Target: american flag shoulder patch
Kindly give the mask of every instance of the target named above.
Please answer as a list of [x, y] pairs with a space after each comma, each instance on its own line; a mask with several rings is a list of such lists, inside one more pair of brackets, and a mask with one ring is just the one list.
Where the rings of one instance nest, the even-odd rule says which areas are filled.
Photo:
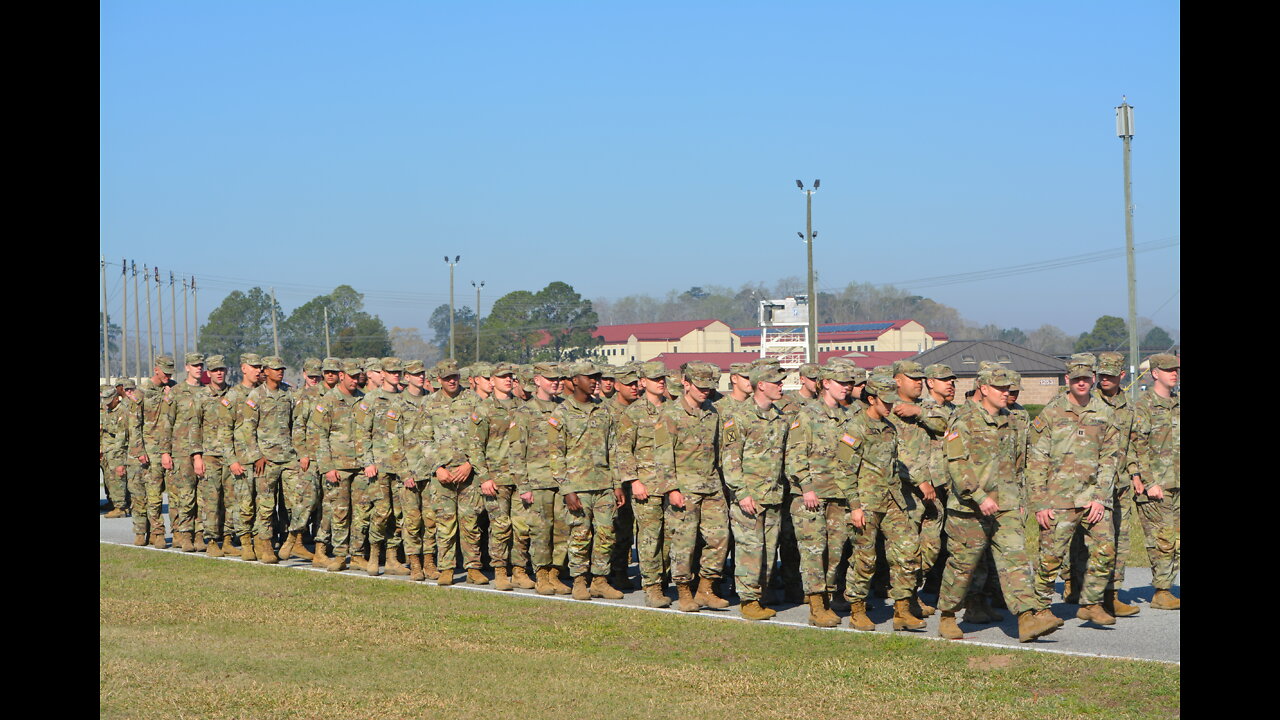
[[727, 429], [732, 427], [735, 423], [734, 419], [729, 419], [724, 422], [724, 428]]
[[369, 411], [369, 407], [366, 403], [362, 402], [361, 401], [358, 405], [359, 408], [364, 411]]
[[394, 410], [390, 409], [386, 411], [386, 417], [393, 419], [397, 419], [398, 415]]
[[513, 428], [517, 425], [517, 421], [516, 420], [512, 420], [509, 424], [509, 428], [507, 429], [511, 429]]
[[316, 411], [323, 413], [327, 411], [326, 407], [322, 404], [317, 404], [316, 407]]
[[856, 446], [856, 439], [846, 433], [840, 438], [840, 441], [851, 447]]
[[945, 435], [944, 441], [949, 441], [954, 439], [958, 437], [958, 431], [952, 431]]
[[246, 403], [249, 407], [257, 409], [256, 408], [257, 406], [255, 402], [251, 399], [246, 399]]
[[480, 419], [478, 415], [477, 414], [473, 412], [470, 416], [471, 420], [475, 423], [479, 423]]
[[1038, 432], [1042, 432], [1047, 426], [1047, 425], [1041, 417], [1037, 417], [1031, 424]]
[[557, 418], [553, 417], [549, 417], [547, 421], [552, 426], [557, 428], [560, 426], [560, 422]]
[[797, 429], [800, 425], [800, 422], [801, 421], [797, 420], [790, 425], [790, 429], [795, 430], [793, 429]]
[[228, 407], [230, 407], [230, 402], [224, 397], [220, 398], [220, 402], [223, 406]]

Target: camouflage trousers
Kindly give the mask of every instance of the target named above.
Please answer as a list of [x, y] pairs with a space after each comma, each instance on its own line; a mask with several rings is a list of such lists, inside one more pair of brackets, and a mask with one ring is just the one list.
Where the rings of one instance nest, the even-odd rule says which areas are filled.
[[732, 502], [729, 507], [735, 558], [734, 569], [736, 591], [743, 603], [761, 599], [763, 591], [769, 587], [781, 523], [782, 504], [757, 504], [757, 512], [753, 515], [746, 513], [737, 502]]
[[197, 510], [197, 495], [198, 479], [195, 474], [192, 456], [184, 452], [181, 456], [175, 455], [173, 459], [175, 469], [170, 474], [167, 490], [169, 498], [172, 532], [194, 532]]
[[780, 522], [778, 542], [778, 558], [779, 568], [772, 578], [776, 581], [780, 579], [783, 586], [789, 588], [802, 588], [801, 573], [801, 561], [793, 519], [789, 510], [791, 506], [791, 492], [789, 487], [784, 489], [783, 501], [780, 507]]
[[660, 585], [668, 562], [667, 547], [665, 541], [665, 498], [659, 494], [648, 494], [644, 500], [632, 498], [631, 503], [636, 524], [636, 541], [639, 567], [643, 586]]
[[322, 543], [331, 544], [332, 538], [332, 524], [334, 505], [336, 501], [337, 485], [329, 482], [321, 473], [319, 479], [321, 498], [320, 512], [315, 531], [315, 540], [317, 544]]
[[362, 469], [338, 469], [336, 482], [326, 478], [326, 501], [331, 510], [330, 541], [333, 547], [335, 557], [341, 557], [348, 552], [352, 538], [351, 526], [352, 522], [352, 505], [353, 489], [357, 476], [362, 476]]
[[631, 482], [621, 484], [626, 502], [615, 512], [614, 526], [615, 542], [611, 560], [611, 570], [613, 574], [620, 575], [626, 574], [631, 561], [634, 538], [634, 527], [635, 519], [632, 503]]
[[571, 576], [575, 577], [589, 573], [596, 576], [607, 576], [610, 571], [611, 558], [615, 541], [614, 526], [616, 499], [611, 489], [576, 492], [581, 508], [576, 511], [565, 508], [568, 513], [570, 533], [568, 545], [568, 569]]
[[315, 471], [315, 467], [312, 463], [306, 471], [299, 469], [291, 488], [286, 488], [285, 497], [289, 512], [288, 533], [300, 533], [306, 530], [308, 526], [320, 505], [321, 490], [320, 485], [321, 479]]
[[387, 521], [387, 536], [385, 541], [388, 549], [397, 549], [401, 547], [403, 541], [401, 529], [403, 522], [403, 510], [400, 499], [403, 488], [403, 475], [393, 474], [390, 478], [389, 489], [390, 515]]
[[939, 593], [937, 606], [940, 611], [958, 612], [974, 584], [979, 581], [978, 569], [984, 565], [987, 551], [991, 552], [1007, 606], [1014, 615], [1039, 608], [1028, 554], [1025, 547], [1025, 511], [1001, 511], [992, 516], [953, 511], [948, 516], [947, 536], [948, 556]]
[[[1134, 512], [1135, 501], [1131, 485], [1125, 484], [1122, 489], [1118, 487], [1113, 497], [1112, 509], [1107, 511], [1107, 519], [1111, 522], [1115, 541], [1116, 552], [1114, 567], [1106, 589], [1110, 591], [1124, 584], [1127, 551], [1129, 546], [1129, 529], [1136, 520]], [[1069, 549], [1068, 562], [1064, 564], [1061, 574], [1063, 581], [1070, 579], [1078, 589], [1082, 586], [1088, 563], [1088, 555], [1082, 531], [1078, 530], [1074, 533]]]
[[203, 531], [206, 541], [218, 540], [229, 534], [237, 534], [239, 519], [234, 511], [236, 507], [234, 482], [229, 469], [223, 458], [218, 456], [203, 455], [205, 473], [198, 483], [197, 500], [200, 515], [203, 520]]
[[[105, 455], [100, 464], [103, 475], [103, 481], [109, 501], [114, 508], [122, 510], [130, 509], [126, 499], [128, 470], [126, 461], [122, 458], [113, 458]], [[126, 465], [126, 474], [123, 478], [115, 473], [118, 465]]]
[[1080, 604], [1087, 605], [1100, 603], [1107, 585], [1110, 581], [1116, 553], [1112, 520], [1108, 516], [1112, 511], [1108, 509], [1099, 522], [1092, 524], [1085, 522], [1087, 510], [1083, 508], [1056, 509], [1052, 527], [1040, 532], [1039, 555], [1035, 582], [1041, 608], [1049, 608], [1054, 585], [1073, 537], [1078, 527], [1085, 533], [1085, 541], [1088, 552], [1088, 565], [1081, 591]]
[[1153, 585], [1156, 590], [1169, 590], [1177, 578], [1180, 567], [1180, 489], [1165, 489], [1164, 499], [1159, 501], [1148, 499], [1137, 504], [1137, 512], [1143, 526], [1148, 557], [1152, 567]]
[[432, 493], [436, 524], [436, 547], [439, 568], [443, 572], [451, 572], [456, 568], [457, 558], [456, 546], [460, 544], [465, 569], [477, 569], [481, 568], [479, 516], [481, 506], [478, 489], [473, 485], [473, 479], [446, 485], [433, 478]]
[[917, 498], [916, 504], [917, 510], [913, 518], [918, 532], [919, 552], [918, 563], [921, 577], [928, 573], [938, 561], [944, 547], [943, 533], [946, 520], [946, 488], [935, 488], [938, 497], [932, 502]]
[[234, 494], [237, 507], [236, 511], [239, 517], [239, 522], [235, 527], [239, 535], [254, 534], [256, 511], [255, 503], [256, 493], [256, 483], [254, 471], [252, 466], [242, 466], [244, 470], [243, 475], [233, 476]]
[[[684, 493], [685, 508], [676, 507], [668, 501], [665, 508], [666, 541], [669, 549], [672, 579], [677, 585], [689, 583], [693, 581], [692, 569], [696, 559], [699, 566], [699, 576], [711, 580], [718, 580], [722, 574], [729, 547], [728, 509], [725, 496], [722, 489], [711, 493]], [[699, 535], [704, 543], [700, 556], [696, 558]]]
[[[360, 538], [367, 534], [368, 542], [375, 544], [387, 542], [391, 548], [390, 540], [395, 537], [393, 487], [402, 483], [396, 474], [380, 472], [373, 478], [367, 478], [362, 470], [353, 483], [353, 534]], [[362, 541], [354, 541], [352, 546], [363, 549], [364, 545]]]
[[803, 592], [807, 595], [835, 590], [837, 577], [836, 572], [844, 548], [850, 537], [849, 511], [847, 501], [838, 499], [820, 499], [818, 509], [810, 510], [805, 507], [802, 494], [794, 493], [791, 499], [790, 511], [800, 557], [800, 570]]
[[165, 480], [168, 473], [163, 467], [159, 457], [149, 458], [149, 463], [144, 467], [145, 487], [146, 518], [151, 532], [163, 534], [165, 526], [162, 518], [163, 500], [163, 494], [166, 488]]
[[908, 599], [914, 596], [919, 576], [919, 537], [916, 526], [907, 513], [892, 503], [886, 512], [864, 511], [865, 525], [860, 529], [848, 522], [852, 534], [853, 552], [846, 578], [846, 597], [851, 601], [866, 600], [876, 568], [876, 536], [883, 533], [886, 558], [888, 562], [890, 579], [890, 598], [894, 600]]
[[126, 478], [133, 530], [135, 534], [147, 535], [149, 531], [149, 526], [147, 510], [147, 485], [148, 467], [140, 464], [135, 460], [131, 459], [126, 464], [127, 474]]
[[524, 567], [528, 564], [527, 545], [523, 554], [513, 542], [519, 527], [528, 538], [528, 516], [523, 510], [523, 504], [515, 494], [515, 486], [496, 485], [496, 495], [488, 496], [482, 495], [485, 511], [489, 518], [489, 554], [492, 567]]
[[291, 487], [295, 485], [301, 472], [298, 461], [294, 461], [284, 463], [266, 462], [262, 472], [256, 475], [254, 536], [259, 539], [272, 537], [273, 515], [276, 509], [276, 501], [282, 487]]
[[567, 514], [562, 495], [555, 489], [532, 490], [532, 501], [527, 509], [529, 518], [530, 538], [529, 546], [532, 564], [535, 569], [566, 565], [568, 548], [568, 534], [560, 532], [559, 527], [562, 523], [568, 529]]
[[407, 487], [402, 480], [399, 485], [399, 506], [403, 516], [400, 525], [402, 542], [406, 555], [421, 555], [434, 558], [436, 550], [436, 531], [434, 510], [432, 506], [431, 482], [427, 480], [417, 480], [412, 488]]
[[356, 474], [351, 483], [351, 527], [349, 544], [352, 556], [362, 555], [372, 538], [373, 529], [374, 499], [388, 485], [384, 482], [380, 483], [380, 477], [368, 478], [361, 468]]

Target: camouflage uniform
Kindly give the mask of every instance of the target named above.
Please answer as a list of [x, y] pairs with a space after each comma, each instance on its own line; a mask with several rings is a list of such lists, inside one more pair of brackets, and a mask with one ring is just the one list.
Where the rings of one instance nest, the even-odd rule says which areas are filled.
[[[609, 443], [611, 463], [625, 498], [622, 506], [616, 509], [614, 523], [615, 544], [611, 559], [611, 574], [618, 577], [620, 581], [627, 576], [635, 540], [634, 527], [635, 521], [630, 482], [625, 482], [621, 476], [617, 474], [619, 461], [617, 443], [623, 417], [629, 405], [622, 405], [616, 392], [613, 398], [605, 403], [605, 407], [610, 413], [613, 421], [612, 432]], [[637, 378], [635, 368], [630, 365], [615, 370], [615, 383], [633, 382]]]
[[[261, 472], [256, 474], [254, 537], [270, 542], [272, 536], [272, 516], [276, 506], [276, 499], [282, 485], [292, 486], [298, 482], [299, 467], [298, 456], [293, 444], [293, 402], [288, 392], [281, 386], [273, 390], [265, 383], [250, 391], [239, 410], [241, 420], [237, 426], [245, 456], [257, 460], [264, 457], [267, 461]], [[264, 358], [264, 364], [272, 365], [272, 358]]]
[[1175, 393], [1169, 398], [1162, 398], [1152, 389], [1140, 397], [1136, 404], [1135, 460], [1130, 467], [1130, 472], [1140, 472], [1145, 487], [1160, 486], [1164, 492], [1163, 500], [1152, 499], [1145, 493], [1137, 496], [1137, 511], [1143, 526], [1147, 551], [1153, 574], [1153, 586], [1157, 591], [1170, 589], [1177, 578], [1180, 566], [1180, 394]]
[[532, 493], [532, 502], [528, 505], [530, 561], [535, 569], [544, 569], [565, 564], [567, 557], [567, 541], [559, 538], [555, 531], [556, 517], [566, 513], [558, 479], [552, 474], [551, 459], [556, 451], [558, 432], [550, 417], [561, 401], [555, 398], [545, 401], [533, 396], [516, 410], [513, 417], [515, 423], [509, 428], [507, 454], [508, 466], [518, 494]]
[[[930, 395], [926, 395], [919, 404], [922, 410], [920, 425], [926, 430], [929, 440], [928, 475], [938, 497], [934, 503], [924, 505], [924, 512], [919, 522], [920, 562], [922, 575], [929, 573], [941, 557], [944, 545], [943, 532], [945, 528], [949, 489], [943, 439], [951, 419], [958, 407], [952, 402], [939, 403]], [[938, 371], [950, 376], [954, 376], [946, 366], [940, 366], [944, 370], [936, 370], [930, 377], [937, 376]], [[928, 373], [933, 366], [925, 369]]]
[[[722, 421], [722, 463], [725, 482], [730, 491], [729, 506], [735, 553], [735, 588], [742, 602], [759, 601], [769, 585], [778, 538], [784, 490], [783, 477], [788, 420], [774, 403], [762, 408], [754, 401], [736, 406]], [[737, 502], [749, 496], [759, 509], [754, 515], [747, 513]]]
[[147, 468], [140, 463], [138, 457], [146, 454], [144, 424], [144, 409], [140, 393], [137, 400], [122, 399], [122, 405], [127, 405], [125, 422], [127, 441], [125, 462], [127, 487], [132, 518], [132, 524], [135, 535], [146, 536], [149, 532], [146, 502]]
[[[841, 487], [845, 470], [838, 461], [836, 454], [849, 412], [843, 406], [829, 407], [819, 399], [806, 405], [797, 413], [789, 427], [785, 466], [790, 485], [790, 513], [798, 544], [803, 591], [805, 595], [821, 594], [835, 591], [838, 565], [850, 534], [849, 512], [846, 493]], [[802, 496], [807, 492], [814, 492], [820, 502], [815, 510], [807, 510]]]
[[395, 546], [388, 541], [395, 537], [393, 494], [398, 496], [403, 490], [403, 476], [412, 475], [407, 457], [407, 431], [406, 404], [400, 392], [393, 392], [379, 389], [366, 394], [356, 405], [357, 445], [361, 467], [376, 466], [376, 474], [370, 479], [362, 471], [353, 483], [362, 489], [358, 494], [368, 507], [369, 517], [367, 529], [369, 542], [376, 546], [387, 543], [388, 559], [393, 555]]
[[[551, 473], [559, 483], [562, 494], [576, 493], [581, 505], [580, 511], [569, 510], [570, 538], [568, 548], [569, 574], [574, 577], [590, 574], [597, 577], [606, 577], [609, 573], [614, 541], [613, 523], [616, 506], [613, 490], [617, 485], [610, 467], [608, 445], [613, 426], [612, 416], [599, 400], [592, 397], [581, 403], [569, 396], [552, 412], [548, 422], [554, 429], [554, 444], [550, 460]], [[575, 366], [576, 374], [591, 374], [588, 368]]]
[[[340, 559], [347, 554], [352, 539], [351, 524], [352, 490], [353, 481], [361, 470], [357, 440], [359, 429], [357, 424], [356, 405], [364, 395], [357, 390], [348, 396], [336, 387], [317, 401], [308, 421], [308, 428], [316, 433], [318, 472], [323, 476], [332, 471], [337, 472], [337, 481], [325, 480], [330, 489], [326, 494], [326, 502], [331, 502], [332, 512], [330, 536], [335, 558]], [[350, 374], [357, 369], [349, 364], [344, 371]], [[356, 547], [351, 554], [356, 555]]]
[[[256, 510], [255, 506], [256, 486], [253, 462], [256, 458], [250, 458], [241, 426], [243, 419], [242, 410], [247, 409], [245, 401], [254, 388], [242, 382], [229, 388], [224, 397], [229, 402], [234, 414], [232, 421], [232, 453], [229, 461], [240, 464], [242, 471], [240, 475], [233, 475], [234, 496], [236, 504], [235, 513], [239, 520], [234, 524], [243, 544], [246, 537], [251, 539], [254, 533]], [[252, 358], [254, 364], [260, 364], [261, 360], [255, 354]], [[241, 364], [245, 364], [245, 356], [241, 356]]]
[[[290, 494], [289, 511], [290, 519], [289, 532], [302, 532], [307, 529], [320, 506], [322, 491], [321, 479], [317, 470], [315, 436], [307, 430], [311, 412], [326, 390], [326, 386], [322, 382], [296, 390], [293, 397], [293, 445], [299, 456], [299, 467], [294, 491]], [[308, 459], [307, 469], [303, 470], [300, 463], [303, 458]]]
[[[614, 444], [616, 473], [621, 484], [629, 489], [632, 482], [639, 480], [649, 492], [643, 501], [631, 494], [630, 501], [636, 525], [636, 541], [638, 562], [643, 586], [661, 585], [665, 563], [665, 494], [659, 490], [660, 482], [655, 459], [655, 432], [663, 405], [656, 405], [642, 396], [623, 411], [617, 421]], [[649, 375], [666, 371], [649, 366]]]
[[436, 551], [436, 527], [434, 510], [432, 506], [432, 479], [435, 469], [433, 448], [428, 416], [425, 409], [428, 395], [416, 396], [402, 392], [407, 473], [415, 479], [414, 488], [409, 488], [402, 481], [400, 492], [400, 504], [402, 512], [401, 530], [404, 552], [408, 555], [422, 555], [434, 562]]
[[[172, 454], [174, 469], [170, 474], [168, 492], [173, 533], [194, 533], [195, 526], [198, 479], [195, 474], [192, 455], [202, 452], [197, 424], [197, 416], [207, 394], [203, 386], [183, 382], [174, 387], [171, 394], [173, 402], [170, 407], [172, 429]], [[195, 364], [188, 355], [188, 364]]]
[[[479, 417], [475, 412], [475, 394], [461, 391], [452, 399], [443, 391], [431, 394], [426, 404], [431, 436], [430, 446], [435, 450], [435, 466], [431, 473], [432, 490], [436, 520], [436, 539], [439, 568], [442, 573], [452, 573], [456, 567], [455, 536], [461, 548], [465, 569], [481, 569], [479, 518], [482, 505], [475, 479], [477, 465], [480, 461], [476, 433]], [[471, 474], [460, 482], [445, 484], [438, 479], [435, 470], [442, 467], [452, 469], [469, 462], [473, 465]], [[436, 367], [442, 378], [457, 373], [456, 362], [445, 360]]]
[[[1033, 510], [1055, 510], [1054, 526], [1040, 534], [1040, 554], [1036, 582], [1041, 609], [1049, 606], [1053, 586], [1076, 528], [1083, 527], [1089, 552], [1088, 571], [1082, 588], [1081, 605], [1100, 604], [1113, 568], [1116, 551], [1112, 521], [1106, 517], [1093, 524], [1086, 522], [1087, 506], [1095, 501], [1111, 509], [1116, 458], [1119, 450], [1118, 435], [1106, 404], [1092, 395], [1086, 407], [1075, 406], [1068, 391], [1054, 398], [1032, 423], [1027, 475], [1028, 496]], [[1069, 375], [1092, 374], [1093, 358], [1089, 355], [1087, 364], [1076, 355], [1069, 363]]]
[[[515, 496], [515, 483], [511, 475], [506, 456], [509, 442], [509, 431], [514, 423], [514, 416], [521, 403], [513, 397], [500, 399], [492, 395], [480, 402], [477, 412], [480, 422], [477, 428], [477, 442], [484, 474], [477, 476], [477, 482], [492, 481], [495, 485], [495, 496], [481, 495], [489, 521], [489, 555], [493, 568], [526, 567], [528, 560], [527, 556], [521, 556], [513, 545], [514, 525], [528, 523], [521, 509], [523, 504]], [[511, 371], [505, 364], [499, 366], [491, 377]], [[527, 527], [523, 532], [527, 537]]]
[[[146, 515], [148, 527], [153, 536], [164, 534], [164, 524], [161, 516], [162, 504], [162, 495], [165, 489], [167, 472], [162, 465], [162, 455], [171, 452], [172, 416], [172, 381], [159, 386], [151, 384], [142, 389], [142, 430], [143, 446], [149, 462], [144, 466]], [[168, 371], [173, 371], [173, 361], [165, 355], [157, 358], [156, 366]]]
[[206, 541], [221, 541], [227, 534], [241, 535], [235, 486], [229, 466], [234, 446], [232, 431], [236, 412], [228, 398], [229, 388], [219, 389], [211, 383], [206, 388], [206, 395], [201, 406], [198, 421], [201, 437], [202, 455], [205, 472], [197, 498]]
[[109, 386], [109, 397], [102, 400], [101, 409], [104, 411], [100, 428], [100, 447], [103, 454], [101, 468], [108, 496], [113, 506], [122, 511], [127, 509], [125, 493], [127, 479], [117, 475], [116, 468], [127, 464], [126, 455], [129, 441], [130, 405], [131, 401], [122, 394], [114, 410], [105, 407], [118, 394], [113, 386]]

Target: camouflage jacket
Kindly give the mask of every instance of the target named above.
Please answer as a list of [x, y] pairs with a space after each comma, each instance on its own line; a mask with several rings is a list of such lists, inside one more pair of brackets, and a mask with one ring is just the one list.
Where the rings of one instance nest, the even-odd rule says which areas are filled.
[[138, 456], [146, 453], [144, 431], [144, 413], [142, 401], [131, 400], [126, 397], [121, 399], [121, 406], [125, 408], [125, 427], [126, 437], [125, 452], [130, 463], [138, 464]]
[[316, 402], [308, 422], [309, 427], [317, 434], [317, 471], [323, 474], [335, 470], [349, 470], [361, 468], [357, 439], [359, 432], [355, 405], [364, 397], [357, 389], [351, 397], [335, 388]]
[[295, 390], [293, 397], [293, 442], [294, 448], [300, 458], [309, 458], [314, 461], [316, 454], [316, 439], [314, 433], [309, 432], [309, 421], [311, 412], [319, 400], [327, 390], [323, 383]]
[[779, 407], [782, 413], [790, 419], [793, 419], [796, 414], [807, 404], [821, 401], [816, 398], [806, 398], [797, 391], [789, 391], [784, 394]]
[[638, 480], [647, 487], [656, 489], [660, 483], [655, 462], [655, 433], [662, 407], [670, 401], [657, 405], [642, 397], [624, 410], [618, 418], [612, 450], [616, 477], [620, 483]]
[[552, 474], [559, 482], [564, 493], [612, 489], [618, 485], [610, 468], [608, 445], [613, 423], [612, 416], [599, 400], [590, 398], [582, 404], [569, 396], [554, 410], [547, 422], [554, 428], [555, 445], [552, 449], [550, 463]]
[[282, 387], [272, 390], [265, 384], [251, 390], [239, 408], [240, 418], [235, 431], [241, 434], [241, 442], [248, 457], [255, 461], [261, 457], [278, 464], [296, 461], [298, 457], [293, 444], [293, 430], [292, 423], [294, 411], [293, 402], [289, 392]]
[[245, 403], [246, 398], [255, 388], [239, 383], [227, 389], [225, 397], [234, 413], [232, 421], [232, 449], [231, 456], [226, 459], [233, 463], [239, 463], [247, 469], [262, 455], [249, 456], [250, 450], [244, 443], [244, 435], [240, 428], [243, 418], [243, 410], [248, 409]]
[[126, 398], [122, 397], [114, 409], [108, 410], [103, 406], [104, 411], [101, 427], [101, 449], [104, 460], [110, 469], [125, 464], [128, 441], [128, 405], [130, 401]]
[[1025, 504], [1024, 489], [1017, 472], [1017, 431], [1007, 410], [1002, 410], [993, 416], [980, 406], [968, 402], [952, 416], [944, 441], [950, 492], [947, 499], [947, 509], [978, 514], [980, 502], [989, 497], [995, 500], [1001, 512], [1021, 509]]
[[1026, 499], [1026, 485], [1025, 478], [1028, 456], [1031, 429], [1030, 426], [1031, 420], [1029, 412], [1019, 403], [1010, 403], [1007, 408], [1010, 415], [1010, 423], [1014, 431], [1016, 456], [1016, 470], [1019, 482], [1023, 490], [1025, 505]]
[[676, 490], [686, 493], [713, 494], [723, 490], [719, 473], [720, 461], [720, 418], [713, 405], [708, 402], [693, 411], [689, 410], [682, 399], [664, 403], [655, 428], [655, 463], [659, 483], [658, 492], [663, 494]]
[[851, 415], [845, 423], [835, 448], [836, 463], [844, 470], [835, 478], [851, 508], [874, 512], [887, 512], [892, 504], [906, 511], [915, 507], [914, 496], [906, 490], [895, 467], [899, 467], [897, 425], [888, 419], [874, 420], [863, 411]]
[[152, 386], [142, 390], [143, 402], [143, 425], [142, 434], [144, 446], [149, 462], [160, 462], [160, 455], [171, 452], [172, 418], [170, 406], [172, 402], [172, 385]]
[[399, 396], [402, 400], [404, 417], [403, 432], [405, 448], [406, 473], [416, 478], [430, 481], [439, 465], [434, 464], [434, 456], [428, 415], [425, 410], [429, 395], [416, 396], [403, 391]]
[[379, 473], [402, 475], [408, 474], [410, 469], [407, 458], [405, 429], [408, 423], [406, 416], [406, 405], [400, 393], [378, 389], [368, 393], [356, 403], [357, 453], [362, 467], [375, 465]]
[[199, 410], [206, 393], [203, 386], [190, 384], [183, 382], [173, 387], [171, 391], [172, 403], [169, 407], [172, 426], [171, 454], [175, 456], [189, 456], [203, 451], [200, 445], [200, 434], [197, 426]]
[[485, 470], [484, 475], [476, 474], [480, 481], [490, 480], [500, 486], [514, 486], [515, 482], [512, 477], [507, 459], [510, 431], [515, 422], [515, 414], [521, 405], [520, 401], [512, 397], [500, 399], [492, 395], [480, 402], [476, 413], [481, 419], [476, 429], [478, 450], [481, 458], [481, 464]]
[[1131, 464], [1131, 471], [1141, 473], [1143, 483], [1148, 487], [1157, 485], [1164, 489], [1180, 489], [1180, 394], [1174, 394], [1169, 398], [1163, 398], [1151, 390], [1141, 396], [1136, 404], [1135, 443], [1136, 466]]
[[952, 402], [939, 403], [930, 396], [924, 396], [920, 403], [922, 410], [921, 424], [928, 433], [930, 444], [929, 463], [931, 481], [935, 487], [944, 489], [949, 485], [943, 441], [951, 419], [958, 407]]
[[938, 479], [933, 476], [931, 463], [932, 447], [930, 435], [925, 422], [926, 417], [923, 407], [921, 414], [911, 419], [905, 419], [891, 413], [888, 420], [893, 423], [897, 434], [898, 450], [897, 472], [902, 481], [914, 486], [927, 482], [935, 485], [939, 484]]
[[1081, 508], [1094, 501], [1111, 508], [1116, 459], [1119, 449], [1118, 434], [1109, 418], [1109, 411], [1102, 401], [1093, 396], [1084, 408], [1071, 403], [1069, 392], [1054, 398], [1031, 424], [1030, 446], [1028, 455], [1027, 484], [1029, 504], [1034, 510]]
[[722, 466], [725, 483], [737, 500], [749, 497], [758, 504], [779, 505], [783, 502], [785, 453], [789, 421], [775, 403], [763, 408], [752, 401], [735, 405], [721, 420]]
[[460, 391], [453, 399], [443, 392], [433, 393], [425, 402], [425, 410], [429, 417], [431, 440], [429, 444], [434, 450], [434, 467], [429, 475], [434, 478], [436, 467], [456, 468], [467, 462], [471, 463], [474, 474], [483, 473], [483, 463], [479, 452], [476, 429], [480, 421], [475, 411], [476, 396], [472, 393]]
[[558, 434], [556, 425], [551, 422], [553, 412], [561, 402], [557, 399], [543, 401], [534, 396], [521, 405], [514, 414], [514, 424], [508, 432], [507, 464], [518, 493], [522, 494], [534, 490], [557, 490], [561, 486], [552, 471], [551, 458], [557, 452]]
[[1116, 427], [1118, 450], [1115, 467], [1116, 476], [1112, 479], [1113, 487], [1122, 494], [1126, 488], [1130, 488], [1130, 476], [1128, 470], [1132, 453], [1133, 437], [1135, 433], [1136, 417], [1134, 410], [1134, 403], [1130, 401], [1128, 394], [1121, 389], [1114, 398], [1107, 398], [1096, 386], [1092, 393], [1103, 402], [1107, 409], [1110, 421]]
[[207, 393], [200, 408], [198, 425], [200, 429], [202, 449], [205, 456], [224, 458], [232, 457], [234, 444], [232, 434], [235, 416], [235, 410], [228, 397], [229, 387], [219, 390], [211, 384], [205, 387]]
[[821, 499], [847, 499], [847, 482], [843, 475], [845, 471], [837, 460], [836, 453], [844, 427], [850, 416], [850, 411], [841, 406], [829, 407], [822, 401], [814, 401], [802, 408], [790, 423], [785, 465], [792, 491], [796, 494], [814, 492]]

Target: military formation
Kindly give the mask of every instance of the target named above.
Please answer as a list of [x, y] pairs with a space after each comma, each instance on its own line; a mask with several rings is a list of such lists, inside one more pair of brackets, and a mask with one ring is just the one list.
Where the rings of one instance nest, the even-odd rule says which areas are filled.
[[[173, 357], [158, 356], [150, 378], [101, 386], [100, 462], [113, 517], [131, 516], [136, 544], [271, 564], [297, 558], [332, 572], [388, 573], [447, 586], [455, 581], [585, 599], [622, 599], [624, 590], [643, 589], [646, 605], [692, 612], [727, 609], [729, 576], [745, 619], [767, 621], [781, 602], [807, 605], [812, 626], [835, 627], [875, 630], [866, 610], [872, 594], [892, 600], [894, 630], [923, 630], [926, 616], [939, 612], [942, 637], [960, 639], [957, 612], [970, 624], [1000, 621], [999, 607], [1014, 613], [1024, 643], [1052, 633], [1064, 623], [1049, 610], [1057, 579], [1082, 620], [1103, 627], [1140, 611], [1120, 598], [1128, 525], [1141, 522], [1153, 571], [1156, 609], [1177, 610], [1181, 601], [1171, 593], [1180, 559], [1179, 359], [1172, 355], [1151, 356], [1151, 388], [1135, 398], [1123, 389], [1122, 355], [1073, 354], [1066, 364], [1066, 388], [1033, 419], [1017, 402], [1022, 378], [1001, 364], [982, 365], [974, 391], [957, 402], [954, 371], [907, 360], [866, 370], [847, 360], [799, 367], [800, 390], [783, 393], [787, 371], [767, 357], [729, 367], [730, 394], [717, 392], [722, 370], [708, 363], [688, 362], [675, 374], [656, 361], [612, 367], [584, 361], [530, 365], [409, 361], [387, 358], [305, 360], [302, 387], [289, 387], [282, 358], [240, 355], [240, 383], [227, 386], [227, 357], [188, 353], [179, 375]], [[1032, 517], [1039, 528], [1038, 550], [1029, 549], [1026, 529]], [[920, 595], [936, 587], [936, 609]], [[168, 531], [161, 511], [168, 496]]]

